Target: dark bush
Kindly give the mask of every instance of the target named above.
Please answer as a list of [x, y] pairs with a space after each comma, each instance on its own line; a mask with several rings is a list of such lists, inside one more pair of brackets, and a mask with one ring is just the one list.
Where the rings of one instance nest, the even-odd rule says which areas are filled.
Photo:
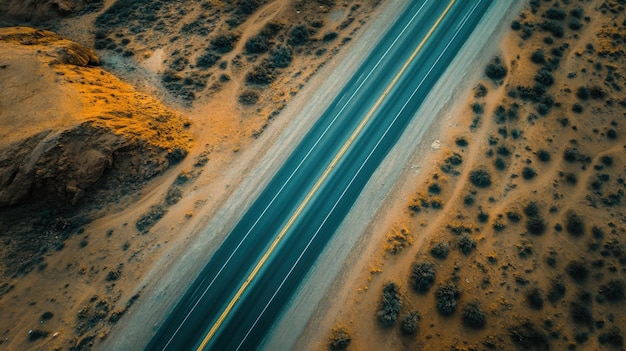
[[479, 83], [476, 87], [474, 97], [477, 98], [481, 98], [486, 96], [488, 92], [487, 88], [482, 84]]
[[554, 80], [553, 73], [546, 69], [541, 68], [538, 72], [535, 77], [535, 81], [540, 84], [541, 84], [546, 87], [552, 86], [554, 84]]
[[28, 333], [28, 337], [29, 341], [34, 341], [38, 339], [47, 337], [49, 333], [48, 331], [37, 329], [33, 329], [35, 330], [29, 330]]
[[549, 9], [548, 9], [545, 14], [548, 19], [557, 20], [564, 20], [566, 16], [566, 12], [562, 9], [553, 7]]
[[539, 50], [534, 51], [532, 55], [531, 56], [531, 61], [534, 63], [538, 64], [542, 64], [546, 62], [546, 59], [544, 51], [541, 49], [537, 49]]
[[445, 160], [445, 163], [455, 166], [460, 165], [462, 162], [462, 157], [460, 154], [454, 153]]
[[536, 235], [540, 235], [544, 233], [546, 229], [546, 224], [544, 220], [539, 216], [532, 216], [527, 218], [526, 229], [527, 229], [529, 233]]
[[271, 63], [274, 67], [281, 68], [286, 68], [291, 64], [293, 57], [291, 50], [287, 47], [281, 45], [276, 48], [270, 52], [270, 59]]
[[622, 333], [618, 327], [613, 326], [605, 333], [599, 334], [598, 339], [599, 343], [603, 345], [607, 344], [614, 347], [619, 348], [623, 346], [624, 342]]
[[480, 223], [485, 223], [487, 222], [489, 218], [489, 214], [481, 210], [478, 215], [477, 218]]
[[486, 321], [486, 314], [482, 310], [478, 301], [474, 301], [466, 304], [463, 310], [463, 316], [462, 314], [463, 323], [468, 326], [476, 329], [480, 329], [484, 328]]
[[507, 74], [507, 68], [504, 66], [500, 57], [495, 57], [492, 62], [487, 65], [485, 73], [491, 79], [495, 81], [502, 80]]
[[440, 194], [442, 189], [441, 190], [441, 186], [437, 183], [432, 183], [428, 188], [428, 192], [434, 194]]
[[585, 100], [589, 99], [590, 95], [590, 91], [587, 87], [583, 86], [582, 86], [577, 89], [576, 95], [579, 99], [584, 100]]
[[497, 150], [497, 154], [502, 156], [507, 157], [511, 155], [511, 153], [507, 146], [503, 145], [501, 146], [499, 146]]
[[470, 180], [476, 187], [483, 188], [489, 187], [491, 184], [491, 180], [490, 175], [486, 170], [482, 169], [478, 169], [470, 172]]
[[186, 157], [188, 152], [184, 149], [180, 147], [176, 147], [167, 155], [167, 159], [171, 166], [180, 162]]
[[207, 52], [197, 58], [196, 63], [196, 67], [200, 68], [201, 69], [207, 69], [213, 66], [219, 61], [220, 57], [211, 52]]
[[604, 166], [605, 166], [609, 167], [613, 165], [613, 157], [610, 155], [605, 155], [601, 157], [600, 160]]
[[623, 300], [625, 296], [625, 290], [623, 281], [615, 279], [612, 279], [605, 284], [601, 286], [599, 290], [599, 294], [600, 294], [608, 300], [612, 302], [615, 302]]
[[211, 45], [211, 49], [221, 54], [231, 52], [234, 48], [234, 46], [239, 39], [238, 35], [231, 33], [223, 34], [218, 35], [212, 39], [210, 43]]
[[484, 108], [483, 104], [481, 104], [476, 102], [472, 104], [472, 110], [474, 113], [479, 115], [483, 113], [484, 112]]
[[434, 283], [435, 279], [435, 265], [430, 262], [423, 262], [419, 263], [413, 263], [412, 270], [411, 279], [411, 283], [415, 291], [419, 293], [426, 293]]
[[40, 320], [43, 321], [49, 320], [55, 315], [52, 312], [48, 311], [46, 311], [41, 315]]
[[566, 215], [566, 229], [568, 233], [575, 236], [579, 236], [584, 234], [584, 223], [583, 219], [579, 215], [572, 211], [568, 211]]
[[271, 70], [264, 66], [255, 66], [246, 76], [246, 83], [253, 85], [267, 85], [274, 81], [275, 78]]
[[582, 24], [580, 21], [576, 20], [570, 20], [568, 23], [568, 27], [572, 30], [579, 30], [581, 27], [582, 29]]
[[533, 168], [526, 166], [525, 166], [522, 171], [522, 175], [524, 179], [529, 180], [530, 180], [536, 177], [537, 173], [536, 172]]
[[539, 215], [539, 207], [537, 203], [533, 201], [530, 201], [524, 208], [524, 213], [528, 216], [535, 216]]
[[398, 287], [394, 282], [389, 282], [384, 285], [383, 290], [383, 294], [379, 309], [377, 316], [379, 321], [383, 327], [389, 327], [393, 325], [396, 321], [401, 308], [401, 303], [399, 291]]
[[455, 142], [457, 146], [461, 147], [465, 147], [469, 144], [468, 143], [465, 138], [461, 137], [457, 138], [456, 138]]
[[411, 311], [404, 316], [401, 323], [401, 330], [404, 335], [413, 335], [417, 333], [419, 321], [420, 321], [421, 317], [418, 311]]
[[583, 9], [580, 7], [576, 7], [570, 11], [570, 15], [575, 18], [582, 19], [583, 13]]
[[558, 38], [562, 38], [564, 35], [564, 30], [562, 26], [556, 22], [552, 21], [547, 21], [542, 23], [541, 22], [540, 26], [542, 30], [550, 32], [554, 37]]
[[261, 33], [251, 37], [246, 41], [244, 49], [246, 54], [258, 54], [267, 52], [270, 48], [270, 37], [265, 33], [261, 32]]
[[241, 104], [249, 106], [257, 103], [259, 99], [259, 94], [257, 91], [251, 90], [246, 90], [240, 94], [238, 100]]
[[350, 335], [345, 329], [341, 328], [336, 328], [338, 329], [333, 329], [330, 339], [329, 345], [331, 350], [336, 351], [342, 351], [347, 349], [352, 340]]
[[544, 150], [539, 150], [537, 154], [538, 159], [543, 162], [549, 162], [551, 158], [550, 154], [548, 151]]
[[607, 137], [610, 139], [615, 139], [617, 138], [617, 134], [616, 130], [612, 128], [607, 131]]
[[526, 297], [528, 303], [532, 308], [537, 309], [541, 309], [543, 308], [544, 300], [543, 292], [541, 289], [537, 288], [532, 288], [527, 292]]
[[515, 223], [519, 222], [521, 220], [521, 216], [518, 212], [514, 211], [510, 211], [506, 213], [507, 218], [512, 222]]
[[513, 326], [508, 329], [511, 339], [518, 348], [522, 350], [531, 350], [546, 351], [551, 349], [550, 344], [550, 340], [547, 334], [538, 328], [530, 321], [527, 321], [519, 325]]
[[517, 31], [521, 29], [522, 27], [520, 22], [516, 20], [514, 20], [513, 22], [512, 20], [511, 26], [510, 26], [512, 30]]
[[578, 302], [572, 302], [570, 305], [570, 315], [573, 321], [578, 324], [589, 325], [593, 322], [593, 318], [590, 309], [586, 306]]
[[449, 247], [447, 243], [440, 242], [436, 244], [435, 244], [431, 250], [430, 251], [431, 254], [435, 257], [441, 259], [445, 259], [447, 256], [449, 252]]
[[567, 173], [565, 176], [565, 178], [566, 182], [567, 182], [574, 185], [577, 183], [577, 178], [576, 174], [572, 173]]
[[570, 163], [573, 163], [578, 161], [580, 156], [577, 149], [575, 148], [568, 148], [564, 150], [563, 156], [564, 160]]
[[436, 305], [438, 310], [442, 315], [447, 316], [451, 315], [455, 312], [457, 304], [456, 300], [460, 295], [460, 291], [458, 287], [453, 283], [445, 283], [447, 284], [440, 285], [437, 290], [435, 295], [437, 300]]
[[580, 261], [574, 260], [570, 262], [566, 267], [566, 271], [570, 276], [573, 279], [577, 282], [585, 282], [589, 274], [589, 271], [584, 262]]
[[548, 292], [548, 300], [552, 302], [556, 302], [564, 297], [566, 291], [566, 287], [562, 280], [560, 276], [551, 281], [551, 284], [550, 289]]
[[583, 109], [582, 105], [578, 104], [579, 103], [574, 103], [572, 106], [572, 111], [576, 113], [582, 113], [584, 109]]
[[333, 31], [334, 32], [329, 32], [324, 35], [322, 40], [325, 42], [329, 42], [334, 40], [338, 37], [338, 33]]
[[494, 166], [499, 170], [503, 170], [506, 169], [506, 163], [503, 158], [497, 157], [494, 162]]
[[472, 239], [466, 235], [463, 235], [459, 242], [459, 249], [463, 254], [468, 255], [476, 246], [476, 241]]
[[237, 8], [235, 12], [238, 13], [248, 15], [252, 14], [261, 4], [262, 3], [258, 0], [240, 0], [238, 4]]
[[605, 94], [605, 92], [598, 86], [594, 86], [589, 89], [589, 91], [590, 97], [593, 99], [600, 99], [604, 98]]
[[310, 32], [306, 25], [300, 24], [295, 26], [291, 29], [289, 38], [288, 43], [293, 46], [298, 46], [303, 45], [307, 43], [309, 39]]

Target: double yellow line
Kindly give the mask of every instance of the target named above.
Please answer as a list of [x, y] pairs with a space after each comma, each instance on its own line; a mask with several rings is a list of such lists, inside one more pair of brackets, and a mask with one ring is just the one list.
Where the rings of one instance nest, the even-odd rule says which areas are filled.
[[350, 137], [335, 156], [329, 165], [302, 202], [259, 261], [245, 281], [238, 290], [225, 309], [206, 335], [196, 351], [203, 351], [209, 342], [213, 337], [239, 299], [266, 262], [284, 236], [299, 216], [334, 168], [358, 136], [404, 73], [447, 14], [457, 0], [451, 0], [447, 7], [405, 63], [365, 117], [360, 123]]

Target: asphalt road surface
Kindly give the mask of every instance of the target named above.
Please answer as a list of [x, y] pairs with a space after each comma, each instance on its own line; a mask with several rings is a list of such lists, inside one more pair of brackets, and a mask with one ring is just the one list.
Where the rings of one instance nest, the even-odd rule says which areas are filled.
[[258, 348], [275, 321], [279, 318], [283, 308], [347, 213], [372, 174], [396, 142], [411, 119], [420, 117], [415, 114], [429, 91], [454, 57], [493, 0], [454, 1], [422, 0], [411, 3], [330, 106], [314, 125], [209, 261], [150, 341], [146, 350], [253, 350]]

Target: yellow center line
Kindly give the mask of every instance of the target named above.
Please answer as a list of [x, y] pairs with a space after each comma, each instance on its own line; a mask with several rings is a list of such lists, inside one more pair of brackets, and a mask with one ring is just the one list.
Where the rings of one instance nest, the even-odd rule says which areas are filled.
[[267, 250], [227, 306], [218, 319], [206, 335], [196, 351], [202, 351], [217, 331], [239, 299], [265, 263], [274, 250], [318, 190], [350, 146], [355, 140], [387, 96], [407, 69], [410, 64], [415, 58], [457, 0], [451, 0], [447, 7], [406, 62], [368, 113], [337, 154], [302, 202]]

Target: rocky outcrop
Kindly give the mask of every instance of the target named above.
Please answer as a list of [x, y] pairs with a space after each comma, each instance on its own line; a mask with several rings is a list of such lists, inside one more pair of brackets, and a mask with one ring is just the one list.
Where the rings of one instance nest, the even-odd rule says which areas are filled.
[[82, 10], [89, 5], [101, 6], [104, 0], [5, 0], [0, 2], [0, 17], [21, 20], [31, 20], [38, 21], [72, 14]]
[[138, 92], [99, 67], [99, 60], [93, 50], [62, 38], [51, 32], [21, 27], [0, 29], [0, 102], [0, 207], [44, 199], [61, 201], [75, 205], [91, 190], [97, 187], [106, 188], [113, 192], [124, 193], [167, 169], [173, 163], [185, 156], [191, 139], [186, 131], [184, 119], [152, 98]]

